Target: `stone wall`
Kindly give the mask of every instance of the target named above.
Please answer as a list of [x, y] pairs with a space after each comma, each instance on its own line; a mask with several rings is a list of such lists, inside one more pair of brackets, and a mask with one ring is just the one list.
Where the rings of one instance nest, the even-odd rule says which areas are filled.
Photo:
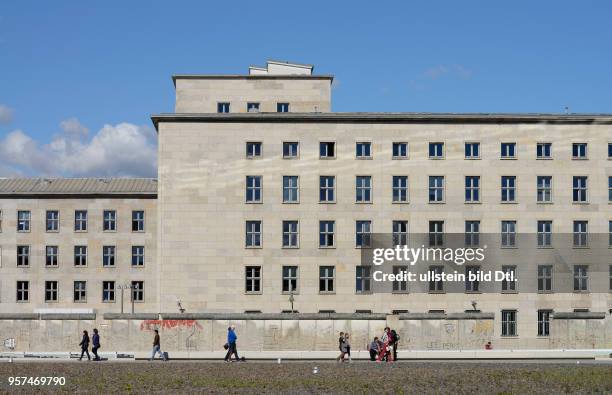
[[[494, 321], [492, 314], [478, 314], [404, 314], [398, 315], [314, 314], [297, 318], [284, 314], [268, 314], [260, 319], [244, 314], [224, 315], [218, 314], [170, 315], [110, 315], [93, 319], [55, 319], [41, 316], [36, 319], [0, 319], [0, 333], [3, 341], [12, 338], [16, 341], [16, 351], [35, 351], [40, 352], [77, 351], [82, 330], [99, 329], [102, 338], [103, 352], [137, 352], [148, 351], [151, 347], [154, 329], [160, 329], [163, 349], [169, 351], [219, 351], [225, 342], [227, 329], [230, 324], [235, 325], [241, 351], [333, 351], [337, 349], [337, 339], [340, 331], [351, 333], [352, 350], [365, 350], [368, 342], [375, 336], [380, 336], [387, 325], [395, 329], [401, 336], [401, 350], [481, 350], [487, 341], [493, 341], [494, 347], [502, 348], [493, 338]], [[542, 348], [575, 349], [612, 348], [612, 320], [607, 315], [605, 318], [559, 319], [553, 321], [549, 340], [541, 344]], [[514, 349], [526, 349], [526, 343], [513, 342]]]

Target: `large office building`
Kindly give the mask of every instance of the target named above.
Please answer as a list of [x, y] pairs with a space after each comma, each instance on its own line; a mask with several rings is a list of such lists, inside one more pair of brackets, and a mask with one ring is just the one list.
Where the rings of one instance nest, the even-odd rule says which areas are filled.
[[[611, 306], [612, 261], [612, 119], [612, 115], [548, 114], [332, 113], [331, 108], [332, 76], [314, 74], [311, 66], [270, 60], [265, 67], [250, 67], [247, 75], [173, 75], [176, 92], [176, 112], [151, 117], [158, 133], [158, 180], [128, 179], [0, 179], [0, 312], [17, 317], [21, 314], [89, 314], [98, 321], [145, 317], [113, 314], [134, 312], [181, 320], [179, 314], [213, 323], [223, 318], [243, 323], [265, 321], [253, 348], [266, 349], [266, 334], [287, 320], [305, 340], [283, 346], [288, 349], [323, 348], [308, 338], [317, 322], [326, 321], [325, 334], [347, 326], [365, 339], [371, 336], [373, 322], [380, 326], [393, 321], [409, 348], [478, 348], [488, 338], [503, 348], [608, 347], [612, 344]], [[443, 244], [444, 235], [476, 246], [487, 244], [489, 269], [516, 275], [506, 282], [462, 281], [453, 285], [437, 281], [388, 283], [388, 291], [374, 280], [377, 267], [368, 264], [364, 250], [386, 234], [398, 245], [413, 236], [427, 245]], [[429, 261], [418, 271], [444, 271], [445, 266]], [[467, 263], [455, 270], [464, 274], [481, 267]], [[408, 268], [398, 264], [388, 270], [397, 273]], [[456, 322], [477, 323], [465, 328]]]

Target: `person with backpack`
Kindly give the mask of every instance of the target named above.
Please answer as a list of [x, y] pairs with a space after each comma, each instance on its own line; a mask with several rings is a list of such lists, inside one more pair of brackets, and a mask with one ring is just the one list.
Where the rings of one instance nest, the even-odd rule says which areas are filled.
[[93, 343], [92, 351], [94, 355], [94, 361], [100, 361], [100, 357], [98, 356], [97, 351], [100, 347], [100, 337], [96, 328], [94, 328], [93, 331], [94, 333], [92, 337], [92, 345]]
[[235, 332], [235, 326], [231, 325], [228, 329], [227, 340], [227, 352], [225, 358], [224, 357], [225, 362], [231, 362], [232, 355], [235, 355], [235, 361], [239, 361], [240, 359], [237, 352], [237, 347], [236, 343], [237, 339], [237, 336]]
[[83, 336], [81, 341], [79, 344], [81, 347], [81, 354], [79, 360], [80, 362], [82, 359], [84, 354], [86, 353], [89, 361], [91, 358], [88, 350], [90, 341], [87, 330], [83, 330]]

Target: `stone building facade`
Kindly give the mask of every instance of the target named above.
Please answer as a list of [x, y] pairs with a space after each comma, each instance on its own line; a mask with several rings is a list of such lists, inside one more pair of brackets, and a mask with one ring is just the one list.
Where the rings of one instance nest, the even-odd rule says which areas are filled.
[[[607, 262], [612, 224], [612, 115], [544, 114], [332, 113], [331, 107], [332, 76], [314, 75], [312, 66], [271, 61], [264, 67], [250, 67], [248, 75], [175, 75], [173, 79], [176, 89], [176, 112], [152, 116], [158, 135], [158, 179], [155, 189], [121, 191], [121, 196], [70, 196], [66, 201], [29, 193], [24, 198], [3, 188], [0, 198], [3, 217], [0, 307], [5, 314], [50, 308], [43, 298], [43, 282], [56, 277], [68, 283], [83, 277], [88, 281], [88, 292], [101, 295], [104, 278], [118, 282], [140, 279], [145, 282], [145, 300], [135, 311], [150, 315], [145, 319], [190, 317], [200, 329], [236, 322], [248, 331], [253, 350], [276, 349], [266, 341], [271, 331], [287, 341], [286, 349], [321, 349], [314, 341], [291, 343], [289, 337], [317, 338], [316, 322], [324, 322], [325, 334], [354, 326], [357, 337], [366, 339], [377, 332], [370, 327], [393, 323], [413, 349], [476, 348], [487, 339], [500, 348], [609, 348], [612, 344], [611, 310], [612, 261]], [[549, 249], [535, 250], [528, 263], [512, 244], [499, 249], [489, 266], [496, 270], [515, 269], [519, 282], [484, 292], [473, 288], [455, 292], [410, 285], [387, 292], [373, 292], [373, 269], [362, 265], [363, 242], [373, 235], [395, 233], [420, 235], [473, 233], [508, 239], [551, 237], [580, 243], [584, 234], [606, 246], [578, 245], [559, 267]], [[63, 251], [86, 242], [94, 251], [117, 239], [119, 268], [107, 269], [97, 262], [82, 269], [63, 264], [57, 270], [42, 267], [43, 246], [53, 241]], [[105, 209], [115, 207], [122, 227], [134, 210], [146, 210], [147, 226], [143, 234], [121, 228], [111, 236], [100, 230]], [[117, 315], [118, 306], [88, 295], [86, 306], [98, 321], [143, 320], [144, 316]], [[45, 211], [57, 206], [63, 210], [60, 236], [43, 232]], [[96, 231], [84, 235], [72, 231], [74, 211], [86, 208]], [[33, 283], [32, 300], [25, 308], [15, 301], [16, 283], [23, 276]], [[17, 245], [31, 244], [37, 268], [17, 268]], [[133, 245], [146, 245], [145, 268], [133, 268], [124, 257]], [[18, 211], [29, 209], [33, 214], [31, 235], [17, 232]], [[53, 305], [67, 310], [79, 308], [62, 284], [61, 291], [66, 298]], [[594, 257], [575, 255], [591, 246]], [[563, 327], [563, 334], [550, 332]]]

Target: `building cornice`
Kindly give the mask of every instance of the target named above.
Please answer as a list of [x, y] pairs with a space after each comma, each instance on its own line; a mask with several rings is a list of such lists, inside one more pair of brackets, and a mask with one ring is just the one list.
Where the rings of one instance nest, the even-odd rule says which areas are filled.
[[358, 123], [409, 124], [413, 123], [442, 124], [532, 124], [601, 124], [608, 125], [612, 124], [612, 114], [555, 114], [533, 113], [385, 113], [363, 112], [331, 112], [329, 113], [192, 113], [169, 113], [153, 115], [151, 118], [156, 130], [160, 122], [215, 123]]
[[283, 75], [279, 74], [273, 75], [260, 74], [250, 75], [226, 75], [220, 74], [216, 75], [212, 74], [208, 75], [194, 74], [176, 74], [172, 76], [172, 80], [175, 87], [176, 87], [176, 80], [180, 79], [201, 80], [238, 80], [242, 79], [251, 80], [330, 80], [330, 84], [334, 78], [334, 75]]

